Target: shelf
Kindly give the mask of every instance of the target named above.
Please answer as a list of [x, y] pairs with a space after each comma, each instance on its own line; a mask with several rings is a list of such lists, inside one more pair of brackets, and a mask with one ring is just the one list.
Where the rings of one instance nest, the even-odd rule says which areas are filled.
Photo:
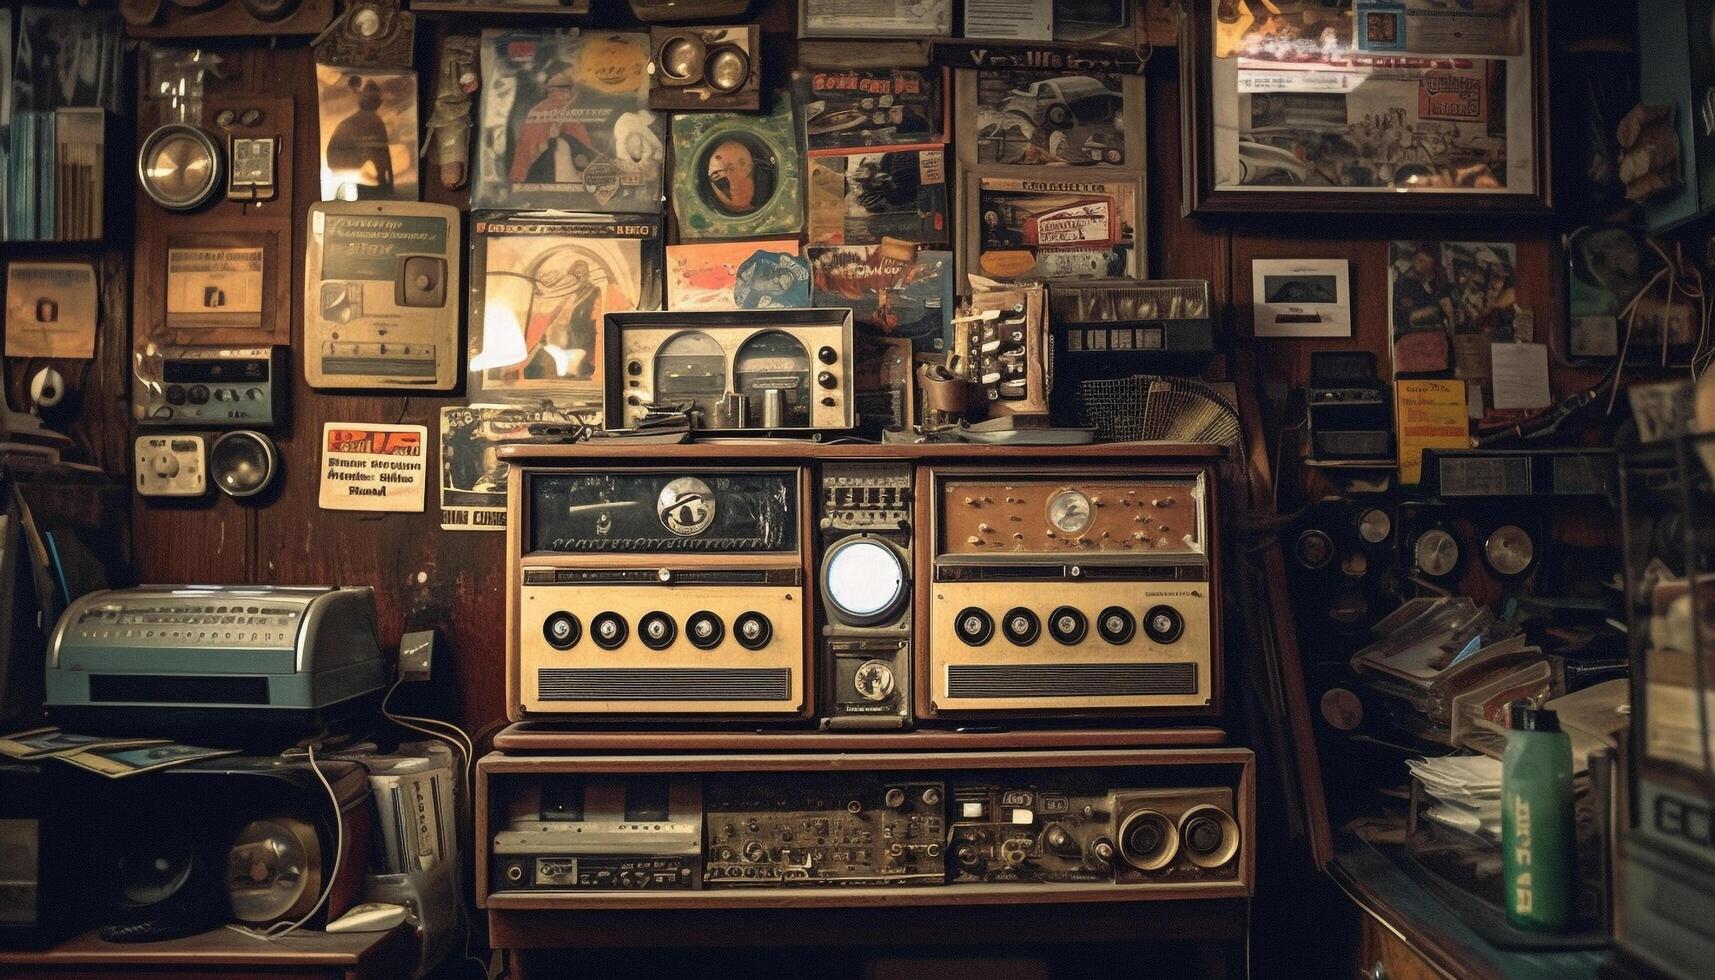
[[759, 753], [734, 753], [728, 748], [699, 753], [636, 755], [519, 755], [497, 752], [485, 756], [478, 762], [478, 774], [615, 773], [702, 773], [723, 772], [914, 771], [940, 769], [1051, 768], [1109, 767], [1164, 765], [1242, 765], [1249, 769], [1254, 757], [1248, 749], [1230, 748], [1082, 748], [1074, 750], [930, 750], [911, 752], [842, 751]]
[[[143, 943], [109, 943], [93, 931], [73, 937], [54, 947], [38, 951], [0, 951], [0, 967], [68, 970], [68, 975], [89, 976], [90, 971], [70, 969], [103, 967], [142, 971], [172, 968], [176, 975], [192, 975], [193, 969], [233, 971], [290, 968], [346, 971], [349, 976], [394, 976], [396, 970], [408, 969], [416, 940], [407, 926], [386, 932], [333, 934], [306, 929], [273, 941], [261, 940], [223, 928], [183, 938]], [[9, 969], [0, 971], [11, 977], [17, 972]]]
[[496, 892], [488, 894], [485, 907], [492, 910], [611, 910], [680, 908], [743, 909], [904, 907], [948, 905], [1000, 905], [1226, 899], [1249, 898], [1250, 890], [1242, 880], [1229, 882], [1167, 883], [1128, 885], [1109, 883], [1080, 884], [1066, 883], [1004, 884], [969, 883], [930, 885], [834, 887], [818, 886], [686, 890], [578, 892]]
[[1226, 731], [1211, 727], [1128, 729], [1095, 729], [1013, 730], [985, 729], [837, 732], [797, 730], [759, 731], [569, 731], [536, 721], [512, 724], [494, 736], [493, 747], [500, 752], [830, 752], [877, 752], [968, 751], [1112, 748], [1216, 747], [1226, 742]]
[[1159, 442], [1101, 443], [1067, 446], [994, 445], [963, 443], [917, 443], [893, 444], [750, 438], [737, 438], [673, 444], [631, 443], [622, 438], [604, 438], [589, 442], [551, 445], [521, 444], [502, 446], [498, 454], [506, 460], [571, 462], [642, 457], [664, 461], [698, 461], [748, 459], [859, 459], [934, 460], [1004, 464], [1011, 459], [1056, 459], [1078, 464], [1099, 461], [1132, 460], [1207, 460], [1223, 458], [1226, 450], [1220, 445]]

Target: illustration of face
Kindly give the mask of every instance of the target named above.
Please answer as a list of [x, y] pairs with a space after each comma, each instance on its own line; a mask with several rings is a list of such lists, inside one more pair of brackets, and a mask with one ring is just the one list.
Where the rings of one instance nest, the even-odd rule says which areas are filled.
[[1427, 279], [1433, 275], [1436, 265], [1434, 257], [1424, 250], [1417, 250], [1412, 257], [1412, 271], [1419, 279]]
[[717, 195], [725, 206], [735, 211], [746, 212], [754, 207], [756, 190], [754, 176], [755, 161], [749, 148], [738, 140], [727, 140], [715, 148], [708, 161], [708, 178]]
[[580, 286], [584, 284], [588, 279], [589, 275], [589, 268], [587, 262], [579, 260], [573, 263], [570, 268], [568, 273], [571, 280], [575, 285]]

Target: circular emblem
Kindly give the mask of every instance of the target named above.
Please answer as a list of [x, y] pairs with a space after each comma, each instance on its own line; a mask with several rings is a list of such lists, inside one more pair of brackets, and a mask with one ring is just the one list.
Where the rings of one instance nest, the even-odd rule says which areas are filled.
[[660, 492], [657, 502], [657, 513], [661, 524], [675, 535], [694, 536], [708, 529], [714, 521], [716, 510], [716, 500], [709, 486], [701, 480], [693, 477], [680, 477], [669, 482]]
[[868, 701], [877, 701], [884, 700], [893, 692], [895, 684], [893, 671], [889, 665], [877, 660], [870, 660], [860, 665], [854, 676], [854, 686], [859, 694]]

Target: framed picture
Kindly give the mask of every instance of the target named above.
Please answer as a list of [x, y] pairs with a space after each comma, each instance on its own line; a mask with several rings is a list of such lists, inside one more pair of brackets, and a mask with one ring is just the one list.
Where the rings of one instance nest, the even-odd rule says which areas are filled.
[[1254, 335], [1258, 337], [1298, 338], [1307, 337], [1348, 337], [1352, 335], [1349, 263], [1343, 259], [1257, 259], [1252, 261], [1252, 296]]
[[1454, 6], [1434, 0], [1299, 0], [1268, 4], [1255, 0], [1193, 0], [1181, 40], [1182, 117], [1185, 121], [1186, 213], [1473, 211], [1508, 213], [1548, 212], [1550, 202], [1547, 146], [1545, 0], [1471, 0]]

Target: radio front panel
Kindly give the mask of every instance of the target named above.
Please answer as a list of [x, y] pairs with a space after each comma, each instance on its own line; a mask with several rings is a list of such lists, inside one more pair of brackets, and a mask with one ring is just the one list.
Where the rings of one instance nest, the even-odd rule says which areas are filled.
[[1106, 561], [1117, 557], [1201, 555], [1205, 553], [1204, 484], [1201, 474], [1175, 480], [1090, 478], [1072, 474], [1041, 476], [1033, 474], [1021, 478], [949, 477], [937, 479], [938, 522], [937, 549], [938, 556], [1037, 556], [1074, 559], [1097, 556]]

